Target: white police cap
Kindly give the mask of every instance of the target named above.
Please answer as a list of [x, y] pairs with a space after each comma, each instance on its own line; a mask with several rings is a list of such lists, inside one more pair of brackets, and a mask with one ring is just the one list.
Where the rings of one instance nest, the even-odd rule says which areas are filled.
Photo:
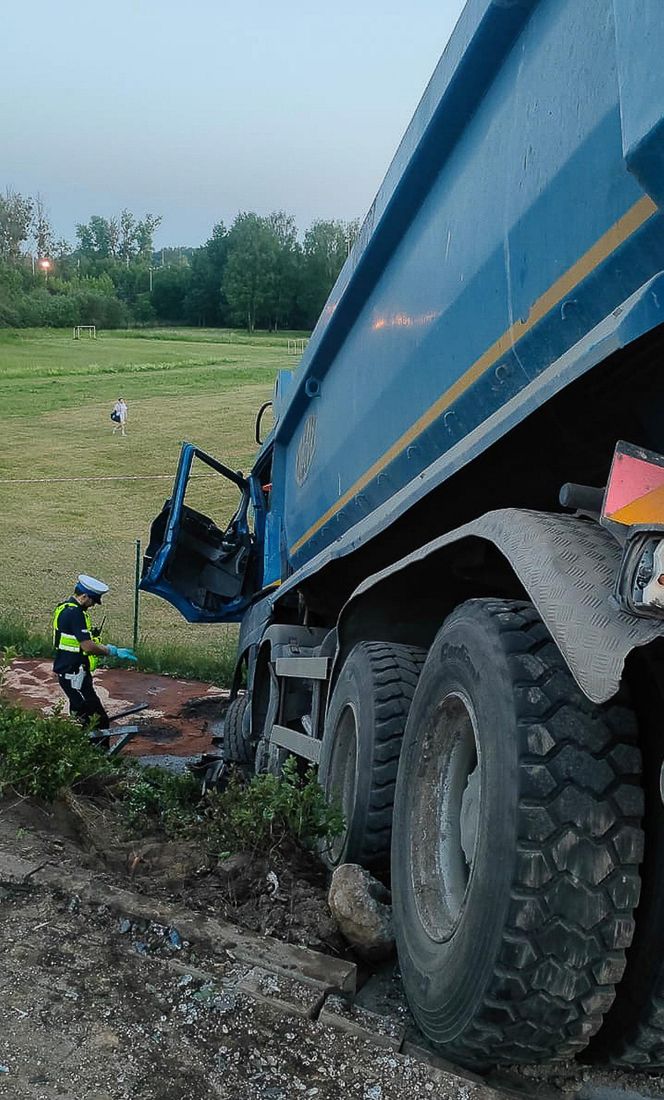
[[103, 582], [88, 575], [80, 574], [77, 579], [77, 590], [88, 596], [96, 602], [100, 602], [102, 596], [109, 591], [109, 586]]

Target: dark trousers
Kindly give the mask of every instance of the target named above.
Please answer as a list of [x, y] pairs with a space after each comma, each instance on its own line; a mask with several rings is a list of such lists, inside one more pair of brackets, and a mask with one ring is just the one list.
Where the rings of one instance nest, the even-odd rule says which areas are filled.
[[69, 674], [58, 674], [58, 680], [69, 701], [71, 714], [86, 728], [91, 725], [93, 719], [98, 716], [97, 728], [106, 729], [109, 725], [109, 717], [94, 689], [92, 674], [86, 670], [80, 687], [74, 687]]

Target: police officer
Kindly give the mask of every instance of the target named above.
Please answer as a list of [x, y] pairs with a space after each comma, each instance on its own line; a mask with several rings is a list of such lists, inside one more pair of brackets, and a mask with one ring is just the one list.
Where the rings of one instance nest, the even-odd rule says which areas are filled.
[[138, 660], [132, 650], [101, 644], [91, 625], [89, 610], [92, 606], [101, 604], [102, 596], [110, 590], [105, 583], [82, 573], [77, 579], [74, 595], [56, 608], [53, 617], [54, 671], [70, 705], [70, 713], [78, 719], [84, 727], [88, 727], [96, 716], [99, 720], [98, 725], [102, 730], [108, 728], [109, 717], [95, 691], [91, 674], [98, 662], [98, 656], [113, 656], [133, 661]]

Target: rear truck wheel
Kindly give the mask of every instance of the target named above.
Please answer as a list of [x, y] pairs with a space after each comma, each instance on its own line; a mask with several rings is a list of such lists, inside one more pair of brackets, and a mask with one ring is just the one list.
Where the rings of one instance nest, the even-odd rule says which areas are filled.
[[432, 645], [418, 684], [404, 736], [396, 790], [392, 848], [392, 888], [398, 952], [406, 992], [417, 1022], [428, 1039], [452, 1060], [474, 1068], [568, 1056], [585, 1047], [613, 1001], [634, 929], [633, 912], [639, 897], [638, 867], [642, 854], [640, 763], [634, 715], [623, 706], [596, 707], [580, 692], [534, 608], [525, 603], [484, 599], [465, 602], [447, 619]]
[[408, 713], [426, 652], [416, 647], [387, 643], [362, 641], [351, 650], [334, 688], [327, 714], [319, 770], [319, 781], [329, 802], [338, 799], [346, 824], [343, 834], [332, 840], [320, 854], [331, 869], [345, 862], [354, 862], [378, 872], [389, 867], [394, 791], [401, 743]]
[[251, 765], [253, 758], [248, 732], [244, 728], [245, 724], [244, 720], [248, 710], [249, 700], [248, 695], [241, 695], [232, 700], [227, 709], [224, 722], [223, 757], [229, 763], [240, 765]]
[[656, 1069], [664, 1068], [664, 862], [662, 858], [664, 847], [664, 807], [660, 785], [664, 760], [664, 739], [662, 735], [662, 715], [664, 711], [664, 690], [661, 661], [653, 661], [645, 653], [638, 662], [634, 677], [631, 681], [638, 718], [644, 766], [645, 820], [645, 851], [641, 870], [642, 890], [635, 916], [635, 935], [627, 953], [627, 965], [613, 1004], [598, 1035], [594, 1038], [584, 1058], [589, 1061], [608, 1061], [617, 1066]]

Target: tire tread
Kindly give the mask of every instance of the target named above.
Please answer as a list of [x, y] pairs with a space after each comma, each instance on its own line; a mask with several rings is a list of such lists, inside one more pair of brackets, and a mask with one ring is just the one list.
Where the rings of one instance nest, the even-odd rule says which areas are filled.
[[[368, 780], [356, 807], [347, 810], [347, 830], [342, 860], [356, 862], [379, 874], [389, 867], [394, 799], [401, 745], [407, 717], [427, 651], [410, 645], [373, 641], [358, 642], [348, 656], [344, 670], [354, 661], [360, 661], [363, 694], [371, 705], [371, 724], [357, 733], [369, 748]], [[326, 785], [324, 757], [321, 769], [321, 782]], [[355, 828], [350, 817], [356, 813]]]
[[243, 720], [245, 712], [249, 704], [249, 699], [247, 695], [240, 695], [230, 702], [225, 714], [224, 725], [223, 754], [226, 761], [237, 764], [248, 765], [252, 763], [253, 757], [250, 746], [243, 734]]
[[[495, 640], [514, 678], [520, 755], [516, 853], [509, 911], [493, 975], [473, 1019], [453, 1041], [438, 1042], [446, 1055], [473, 1067], [571, 1056], [583, 1049], [599, 1029], [625, 967], [625, 947], [631, 941], [640, 887], [638, 869], [643, 849], [640, 765], [635, 717], [622, 700], [601, 708], [589, 701], [573, 681], [553, 640], [531, 604], [483, 599], [464, 604], [467, 614], [480, 614], [495, 627]], [[420, 1018], [429, 1039], [436, 1041], [436, 1015], [421, 1011]]]
[[426, 650], [399, 644], [374, 642], [366, 644], [372, 675], [371, 691], [375, 702], [375, 721], [371, 789], [362, 848], [356, 858], [359, 863], [375, 869], [389, 864], [394, 795], [402, 737], [413, 696], [426, 655]]

